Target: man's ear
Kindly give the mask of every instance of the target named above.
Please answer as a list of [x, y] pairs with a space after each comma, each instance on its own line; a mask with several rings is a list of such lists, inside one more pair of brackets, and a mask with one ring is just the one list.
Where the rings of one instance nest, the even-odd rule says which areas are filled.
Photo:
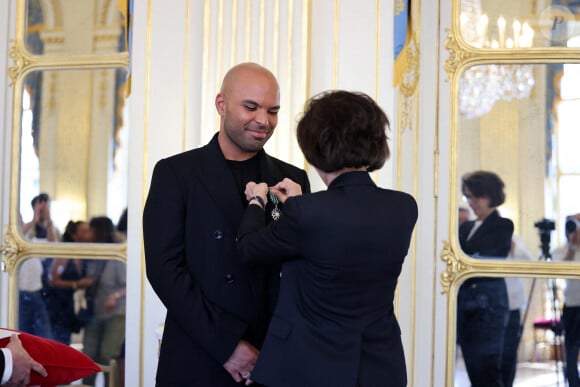
[[223, 94], [221, 93], [219, 93], [216, 95], [215, 102], [216, 109], [219, 115], [222, 116], [225, 114], [226, 106], [226, 102]]

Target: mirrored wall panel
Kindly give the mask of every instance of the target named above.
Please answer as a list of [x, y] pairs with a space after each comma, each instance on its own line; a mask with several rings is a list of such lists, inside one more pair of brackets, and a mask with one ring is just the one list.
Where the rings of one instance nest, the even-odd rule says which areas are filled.
[[35, 71], [28, 74], [23, 80], [21, 104], [19, 208], [22, 234], [26, 240], [61, 242], [69, 222], [83, 221], [88, 222], [95, 217], [109, 217], [122, 233], [126, 230], [127, 188], [127, 166], [129, 129], [126, 112], [126, 70], [121, 68], [100, 68], [96, 69], [46, 71]]
[[572, 344], [580, 334], [579, 306], [575, 306], [574, 301], [580, 294], [580, 279], [548, 278], [530, 278], [508, 277], [504, 278], [476, 277], [465, 281], [460, 285], [457, 300], [456, 332], [455, 387], [470, 387], [472, 379], [487, 380], [490, 384], [494, 380], [502, 380], [505, 386], [565, 386], [569, 377], [578, 377], [577, 353], [568, 356], [573, 359], [566, 375], [566, 350], [572, 351]]
[[[530, 259], [550, 260], [554, 249], [565, 244], [573, 237], [577, 222], [580, 218], [580, 168], [577, 147], [580, 142], [580, 90], [577, 86], [580, 79], [580, 65], [572, 63], [526, 64], [498, 64], [470, 66], [460, 76], [458, 84], [458, 130], [457, 135], [458, 157], [457, 167], [458, 185], [457, 199], [460, 222], [468, 221], [457, 231], [464, 253], [473, 257], [502, 259], [512, 253], [512, 248], [516, 243], [526, 250]], [[503, 220], [498, 217], [508, 218], [513, 224], [513, 235]], [[481, 219], [481, 226], [475, 224]]]
[[55, 56], [88, 55], [97, 55], [110, 54], [128, 51], [129, 35], [128, 31], [130, 12], [129, 8], [130, 4], [129, 0], [121, 1], [108, 1], [86, 0], [64, 1], [26, 0], [26, 21], [24, 34], [25, 48], [34, 55]]
[[[125, 320], [126, 264], [118, 260], [74, 259], [35, 257], [24, 260], [17, 272], [18, 295], [17, 310], [17, 326], [19, 330], [50, 339], [75, 347], [89, 356], [99, 364], [109, 364], [110, 359], [117, 359], [120, 355], [124, 345]], [[79, 247], [79, 255], [83, 254], [83, 249]]]
[[482, 49], [521, 49], [555, 47], [560, 48], [564, 47], [577, 48], [580, 34], [580, 1], [513, 1], [491, 0], [458, 0], [460, 4], [460, 33], [464, 41], [475, 48]]

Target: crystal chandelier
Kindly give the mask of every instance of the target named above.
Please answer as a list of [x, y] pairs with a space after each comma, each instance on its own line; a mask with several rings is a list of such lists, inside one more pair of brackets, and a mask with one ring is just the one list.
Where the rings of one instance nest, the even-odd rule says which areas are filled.
[[[459, 107], [461, 117], [469, 119], [480, 117], [490, 111], [498, 100], [507, 100], [528, 98], [535, 83], [532, 64], [492, 64], [490, 65], [479, 65], [468, 68], [462, 75], [459, 82]], [[500, 15], [497, 19], [497, 32], [493, 37], [489, 30], [489, 18], [482, 12], [480, 0], [462, 0], [461, 4], [460, 25], [460, 31], [463, 38], [471, 45], [478, 48], [520, 48], [531, 47], [533, 43], [534, 32], [527, 22], [522, 24], [519, 20], [514, 19], [511, 25], [511, 32], [506, 30], [506, 19]]]

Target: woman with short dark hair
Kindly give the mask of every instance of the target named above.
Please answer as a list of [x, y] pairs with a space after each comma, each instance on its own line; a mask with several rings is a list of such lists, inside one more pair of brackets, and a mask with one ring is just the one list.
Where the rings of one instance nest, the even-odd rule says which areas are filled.
[[[467, 279], [461, 286], [458, 293], [457, 328], [458, 342], [460, 346], [468, 375], [473, 387], [505, 386], [502, 368], [502, 357], [504, 341], [509, 315], [509, 308], [506, 284], [504, 278], [477, 277]], [[459, 228], [459, 242], [464, 253], [474, 258], [483, 259], [505, 259], [509, 254], [514, 227], [512, 221], [499, 215], [497, 207], [505, 202], [504, 183], [498, 175], [489, 171], [478, 171], [462, 176], [462, 191], [477, 219], [464, 222]]]
[[[383, 110], [366, 94], [332, 90], [315, 97], [309, 101], [297, 129], [298, 142], [306, 158], [316, 169], [328, 190], [301, 196], [300, 186], [289, 179], [285, 179], [269, 189], [266, 183], [248, 182], [245, 192], [249, 203], [239, 230], [238, 241], [242, 258], [245, 262], [258, 263], [271, 262], [275, 257], [284, 256], [281, 285], [278, 302], [254, 370], [242, 377], [273, 387], [318, 386], [346, 387], [387, 385], [397, 387], [407, 385], [405, 361], [398, 323], [394, 313], [393, 302], [396, 285], [410, 242], [418, 211], [415, 199], [406, 193], [378, 188], [368, 173], [382, 167], [389, 154], [385, 130], [389, 123]], [[281, 214], [278, 220], [265, 227], [265, 219], [272, 205], [274, 213]]]

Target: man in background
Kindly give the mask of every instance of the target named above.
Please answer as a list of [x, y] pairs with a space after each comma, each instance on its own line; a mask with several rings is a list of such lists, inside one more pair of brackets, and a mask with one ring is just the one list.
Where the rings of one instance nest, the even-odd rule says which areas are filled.
[[[570, 387], [580, 387], [580, 381], [577, 362], [580, 349], [580, 280], [574, 279], [565, 279], [566, 286], [564, 292], [564, 304], [562, 316], [562, 322], [564, 330], [565, 366], [565, 375]], [[555, 261], [567, 261], [580, 262], [580, 228], [578, 227], [580, 223], [580, 214], [567, 216], [565, 230], [567, 243], [553, 251], [552, 256]]]

